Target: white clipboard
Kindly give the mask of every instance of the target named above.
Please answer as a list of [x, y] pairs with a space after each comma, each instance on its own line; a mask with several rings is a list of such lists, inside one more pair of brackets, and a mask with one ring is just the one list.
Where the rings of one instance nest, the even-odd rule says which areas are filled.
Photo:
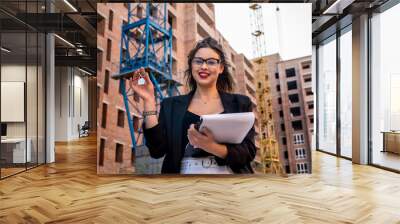
[[223, 143], [240, 144], [253, 126], [255, 121], [255, 116], [253, 112], [245, 112], [241, 113], [218, 114], [212, 115], [202, 115], [199, 129], [200, 133], [204, 127], [207, 127], [212, 133], [217, 143]]

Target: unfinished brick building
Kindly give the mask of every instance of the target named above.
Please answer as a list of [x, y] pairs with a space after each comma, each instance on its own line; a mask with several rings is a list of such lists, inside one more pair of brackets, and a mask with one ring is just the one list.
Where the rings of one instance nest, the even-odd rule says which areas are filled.
[[314, 106], [311, 75], [311, 56], [304, 57], [288, 60], [282, 60], [278, 54], [266, 56], [267, 62], [267, 68], [272, 96], [273, 116], [276, 137], [279, 143], [280, 155], [283, 167], [286, 173], [311, 173], [311, 144], [313, 132], [313, 128], [314, 120], [313, 121]]

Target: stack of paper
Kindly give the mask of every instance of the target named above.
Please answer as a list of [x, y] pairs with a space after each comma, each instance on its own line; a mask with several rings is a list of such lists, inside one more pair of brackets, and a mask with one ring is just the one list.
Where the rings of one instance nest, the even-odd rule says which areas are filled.
[[242, 113], [217, 114], [213, 115], [201, 115], [202, 122], [200, 126], [199, 131], [201, 132], [204, 127], [207, 127], [213, 134], [215, 140], [219, 143], [223, 143], [240, 144], [254, 124], [255, 116], [253, 112], [246, 112]]

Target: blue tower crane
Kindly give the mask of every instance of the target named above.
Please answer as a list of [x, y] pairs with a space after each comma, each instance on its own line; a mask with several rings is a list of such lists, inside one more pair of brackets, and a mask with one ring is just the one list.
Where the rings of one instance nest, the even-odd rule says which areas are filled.
[[128, 3], [128, 21], [122, 25], [122, 29], [120, 51], [120, 61], [119, 74], [113, 75], [113, 79], [120, 79], [120, 89], [123, 96], [129, 127], [133, 153], [136, 147], [144, 145], [144, 141], [140, 144], [137, 142], [142, 132], [139, 127], [137, 138], [135, 137], [134, 122], [130, 114], [130, 105], [136, 105], [132, 99], [135, 95], [134, 91], [129, 86], [130, 82], [129, 77], [132, 72], [142, 67], [148, 72], [151, 80], [155, 88], [155, 93], [157, 105], [167, 96], [179, 95], [178, 87], [180, 84], [172, 79], [172, 28], [168, 23], [167, 3], [149, 3]]

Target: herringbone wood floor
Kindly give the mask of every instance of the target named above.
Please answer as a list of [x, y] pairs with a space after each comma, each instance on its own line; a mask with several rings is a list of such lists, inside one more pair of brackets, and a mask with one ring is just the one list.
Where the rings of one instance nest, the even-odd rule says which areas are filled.
[[400, 223], [400, 175], [367, 166], [352, 165], [350, 161], [339, 159], [316, 151], [313, 156], [313, 175], [296, 175], [285, 178], [273, 176], [228, 176], [223, 177], [205, 176], [180, 177], [176, 176], [139, 177], [131, 176], [96, 176], [96, 141], [95, 136], [67, 144], [58, 144], [56, 148], [56, 163], [40, 167], [7, 179], [0, 181], [0, 223], [172, 223], [349, 223]]

